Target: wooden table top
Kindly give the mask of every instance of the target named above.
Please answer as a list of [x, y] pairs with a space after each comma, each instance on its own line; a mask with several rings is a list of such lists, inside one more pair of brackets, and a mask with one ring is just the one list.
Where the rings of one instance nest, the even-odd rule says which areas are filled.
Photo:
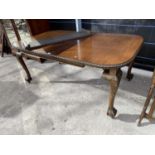
[[[135, 58], [139, 51], [143, 43], [143, 39], [141, 36], [135, 35], [120, 34], [100, 33], [96, 33], [89, 37], [81, 40], [67, 43], [53, 46], [49, 46], [43, 49], [46, 51], [58, 51], [56, 52], [51, 52], [53, 53], [60, 57], [61, 57], [77, 61], [80, 61], [97, 65], [105, 67], [110, 67], [123, 66], [129, 63]], [[43, 39], [49, 37], [62, 35], [68, 33], [72, 33], [68, 31], [51, 31], [35, 36], [34, 39]], [[67, 48], [64, 46], [69, 44], [73, 44], [71, 46], [67, 46]], [[62, 48], [65, 47], [64, 49]]]

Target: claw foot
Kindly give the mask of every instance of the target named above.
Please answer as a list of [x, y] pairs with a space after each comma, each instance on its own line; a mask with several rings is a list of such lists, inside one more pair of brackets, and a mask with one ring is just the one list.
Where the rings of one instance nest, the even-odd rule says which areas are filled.
[[112, 118], [114, 118], [116, 116], [117, 112], [117, 110], [115, 108], [111, 109], [109, 108], [107, 112], [107, 115], [111, 117]]
[[135, 74], [130, 73], [132, 74], [128, 74], [126, 78], [127, 78], [128, 81], [131, 81], [133, 79], [134, 75]]
[[29, 83], [31, 83], [32, 78], [30, 76], [29, 78], [25, 78], [25, 80]]

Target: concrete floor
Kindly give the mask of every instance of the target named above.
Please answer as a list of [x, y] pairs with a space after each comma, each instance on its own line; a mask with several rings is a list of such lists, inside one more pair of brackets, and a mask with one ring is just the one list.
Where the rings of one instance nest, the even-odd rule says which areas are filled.
[[150, 83], [152, 72], [144, 71], [137, 69], [132, 69], [135, 75], [133, 81], [129, 82], [125, 79], [127, 67], [123, 68], [123, 77], [117, 95], [115, 102], [115, 106], [118, 111], [116, 118], [114, 119], [109, 118], [106, 114], [108, 103], [108, 96], [109, 86], [107, 81], [102, 78], [102, 71], [103, 70], [89, 67], [81, 68], [56, 62], [46, 63], [42, 65], [37, 62], [30, 60], [26, 62], [32, 68], [30, 69], [33, 79], [31, 85], [24, 82], [24, 74], [21, 69], [15, 58], [11, 56], [5, 56], [4, 58], [0, 58], [0, 134], [155, 134], [155, 126], [154, 122], [150, 123], [145, 119], [142, 127], [137, 127], [137, 120], [143, 106]]

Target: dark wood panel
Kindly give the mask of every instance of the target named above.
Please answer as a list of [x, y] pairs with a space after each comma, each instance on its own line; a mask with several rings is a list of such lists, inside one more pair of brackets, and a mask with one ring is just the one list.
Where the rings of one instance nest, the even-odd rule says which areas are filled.
[[36, 35], [41, 33], [46, 32], [50, 30], [50, 28], [49, 24], [48, 19], [28, 19], [26, 20], [29, 28], [29, 30], [31, 34], [32, 35]]

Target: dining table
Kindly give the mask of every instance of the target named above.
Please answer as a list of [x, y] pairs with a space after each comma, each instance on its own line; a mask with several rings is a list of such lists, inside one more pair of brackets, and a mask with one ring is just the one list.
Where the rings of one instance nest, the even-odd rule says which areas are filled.
[[[135, 59], [141, 48], [143, 44], [143, 37], [139, 35], [128, 34], [110, 33], [92, 33], [88, 36], [71, 39], [70, 40], [60, 41], [60, 39], [54, 39], [60, 37], [66, 38], [65, 36], [74, 34], [73, 32], [61, 30], [55, 31], [49, 31], [32, 37], [32, 42], [26, 46], [21, 43], [14, 45], [14, 49], [16, 49], [14, 54], [26, 73], [26, 79], [29, 83], [32, 79], [32, 78], [27, 66], [23, 58], [29, 56], [34, 57], [38, 57], [44, 60], [53, 60], [57, 61], [61, 63], [65, 63], [81, 67], [89, 66], [102, 69], [103, 70], [102, 74], [103, 78], [108, 79], [110, 88], [109, 93], [109, 102], [107, 111], [107, 115], [113, 118], [116, 116], [117, 111], [114, 105], [114, 101], [122, 76], [122, 72], [121, 68], [125, 66], [129, 66], [127, 74], [127, 79], [131, 80], [133, 76], [131, 72], [132, 67]], [[52, 39], [59, 40], [59, 41], [53, 43]], [[46, 46], [42, 46], [42, 42], [43, 43], [47, 42]]]

